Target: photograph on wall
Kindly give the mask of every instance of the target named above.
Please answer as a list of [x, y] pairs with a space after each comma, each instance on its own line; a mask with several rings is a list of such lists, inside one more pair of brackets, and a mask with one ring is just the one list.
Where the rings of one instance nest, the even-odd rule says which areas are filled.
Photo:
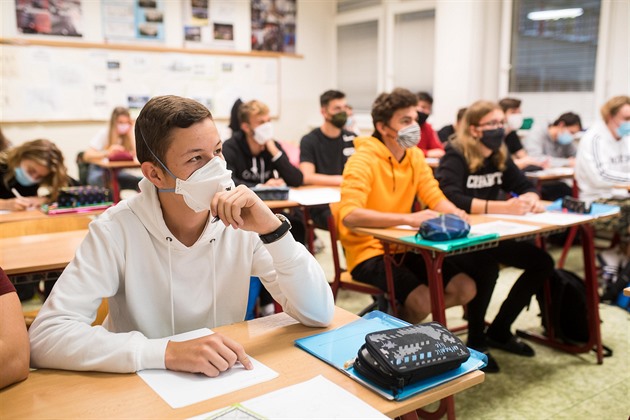
[[234, 40], [234, 33], [233, 31], [234, 25], [230, 24], [214, 23], [214, 32], [213, 30], [215, 40], [232, 41]]
[[184, 39], [189, 47], [202, 47], [226, 49], [234, 49], [235, 45], [235, 28], [234, 3], [222, 1], [204, 0], [187, 0], [182, 2]]
[[81, 0], [16, 0], [16, 17], [18, 31], [24, 34], [36, 34], [75, 37], [83, 37], [83, 20], [82, 15]]
[[251, 0], [251, 49], [255, 51], [269, 51], [289, 53], [295, 53], [296, 27], [296, 14], [297, 6], [295, 0]]
[[164, 35], [164, 13], [162, 2], [158, 0], [102, 0], [102, 8], [103, 32], [105, 39], [117, 41], [132, 41], [140, 39], [157, 40], [162, 42]]
[[137, 30], [136, 35], [138, 39], [151, 39], [162, 40], [164, 35], [164, 13], [161, 2], [157, 0], [138, 0], [138, 6], [136, 9], [136, 18]]

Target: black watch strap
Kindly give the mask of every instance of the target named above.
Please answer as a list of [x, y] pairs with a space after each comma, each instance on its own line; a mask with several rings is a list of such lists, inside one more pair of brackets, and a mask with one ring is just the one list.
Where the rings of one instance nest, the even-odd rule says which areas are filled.
[[291, 225], [288, 219], [284, 215], [280, 214], [276, 214], [276, 216], [282, 223], [276, 230], [272, 232], [267, 234], [263, 234], [259, 235], [260, 238], [263, 243], [268, 244], [275, 242], [285, 236], [290, 229], [291, 229]]

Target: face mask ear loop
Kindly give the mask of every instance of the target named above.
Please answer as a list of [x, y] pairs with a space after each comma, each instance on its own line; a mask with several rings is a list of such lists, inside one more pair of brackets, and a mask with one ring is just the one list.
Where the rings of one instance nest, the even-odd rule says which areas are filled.
[[[144, 143], [151, 154], [157, 161], [165, 170], [169, 175], [175, 179], [177, 179], [177, 178], [156, 155], [151, 149], [145, 139], [142, 131], [140, 127], [138, 127], [140, 135], [141, 138]], [[175, 188], [170, 188], [172, 189], [158, 189], [159, 192], [175, 192]]]

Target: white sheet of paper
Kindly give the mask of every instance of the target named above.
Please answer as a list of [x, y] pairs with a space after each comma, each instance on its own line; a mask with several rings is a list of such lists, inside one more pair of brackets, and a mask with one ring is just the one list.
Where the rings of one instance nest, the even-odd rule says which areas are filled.
[[[165, 370], [144, 370], [137, 373], [153, 390], [173, 408], [179, 408], [270, 380], [278, 376], [278, 373], [272, 370], [263, 364], [250, 357], [254, 366], [254, 370], [247, 370], [239, 363], [233, 366], [229, 371], [223, 372], [216, 378], [211, 378], [201, 374], [188, 373]], [[184, 341], [212, 334], [211, 330], [204, 328], [197, 330], [172, 336], [171, 341]]]
[[544, 212], [542, 213], [528, 213], [524, 215], [491, 214], [486, 215], [490, 217], [501, 219], [519, 220], [542, 224], [549, 224], [561, 226], [564, 226], [593, 219], [593, 216], [579, 214], [575, 214], [555, 212]]
[[418, 231], [418, 228], [410, 225], [396, 225], [398, 226], [393, 226], [394, 229], [407, 230], [414, 231]]
[[538, 229], [536, 226], [500, 220], [502, 221], [495, 221], [473, 225], [471, 227], [471, 233], [480, 234], [496, 233], [502, 236], [525, 233], [535, 231]]
[[294, 189], [290, 189], [289, 194], [289, 200], [298, 202], [302, 205], [313, 205], [335, 203], [340, 201], [340, 192], [338, 189], [328, 188], [311, 188], [307, 189], [299, 190]]
[[[241, 406], [265, 418], [274, 419], [294, 419], [298, 418], [319, 419], [388, 419], [388, 417], [371, 407], [360, 399], [324, 377], [320, 375], [308, 380], [240, 403]], [[221, 412], [226, 409], [222, 409], [191, 418], [194, 420], [206, 419]], [[222, 419], [218, 415], [216, 419]]]

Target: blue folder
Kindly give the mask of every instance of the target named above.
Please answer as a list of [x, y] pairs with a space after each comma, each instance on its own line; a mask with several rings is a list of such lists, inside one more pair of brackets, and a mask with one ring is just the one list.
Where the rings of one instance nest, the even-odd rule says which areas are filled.
[[470, 348], [471, 357], [458, 368], [407, 386], [395, 396], [391, 390], [378, 386], [356, 373], [352, 365], [360, 347], [365, 343], [365, 336], [369, 333], [389, 329], [407, 326], [411, 324], [379, 311], [373, 311], [361, 318], [339, 328], [296, 340], [295, 344], [299, 347], [338, 369], [345, 374], [389, 400], [402, 400], [438, 386], [475, 370], [485, 367], [487, 363], [487, 356]]
[[[592, 202], [590, 211], [587, 215], [595, 216], [599, 216], [618, 213], [620, 211], [620, 207], [615, 205], [600, 203]], [[546, 207], [546, 210], [551, 211], [563, 212], [562, 205], [562, 199], [558, 199], [551, 204]]]

